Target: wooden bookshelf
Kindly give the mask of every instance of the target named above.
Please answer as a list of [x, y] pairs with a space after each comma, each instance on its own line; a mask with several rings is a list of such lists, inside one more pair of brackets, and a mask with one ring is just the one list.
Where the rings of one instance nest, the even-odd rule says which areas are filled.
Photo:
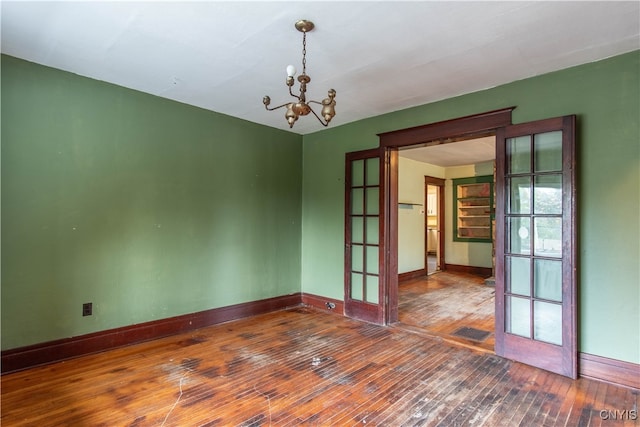
[[454, 214], [454, 241], [492, 242], [492, 234], [493, 196], [493, 176], [480, 176], [478, 177], [462, 178], [453, 180]]

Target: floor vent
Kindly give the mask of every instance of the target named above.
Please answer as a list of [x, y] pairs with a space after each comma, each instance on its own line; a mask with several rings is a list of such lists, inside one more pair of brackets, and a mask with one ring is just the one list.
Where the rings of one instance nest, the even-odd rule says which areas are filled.
[[492, 332], [477, 329], [469, 327], [461, 327], [452, 334], [452, 335], [468, 339], [475, 341], [484, 341]]

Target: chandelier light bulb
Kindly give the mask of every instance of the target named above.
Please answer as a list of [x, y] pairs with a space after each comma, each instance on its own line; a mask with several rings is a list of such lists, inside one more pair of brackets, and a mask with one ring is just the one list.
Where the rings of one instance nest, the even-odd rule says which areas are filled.
[[296, 68], [292, 65], [288, 65], [286, 68], [287, 75], [288, 77], [292, 77], [295, 76], [296, 72]]

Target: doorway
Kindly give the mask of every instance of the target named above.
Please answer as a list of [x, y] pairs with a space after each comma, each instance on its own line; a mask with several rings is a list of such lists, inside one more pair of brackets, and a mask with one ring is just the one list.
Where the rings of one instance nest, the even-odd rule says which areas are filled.
[[[380, 134], [379, 156], [382, 160], [380, 172], [380, 200], [383, 237], [379, 246], [383, 269], [379, 288], [384, 298], [377, 305], [385, 324], [398, 322], [398, 149], [423, 144], [434, 145], [488, 135], [496, 135], [495, 206], [496, 241], [495, 262], [495, 354], [577, 379], [577, 288], [576, 179], [576, 115], [571, 115], [512, 125], [511, 114], [515, 106], [476, 115]], [[543, 193], [553, 193], [552, 208], [542, 203]], [[561, 241], [561, 245], [548, 249], [546, 240]]]
[[425, 176], [425, 217], [424, 225], [425, 231], [424, 248], [425, 260], [424, 262], [426, 275], [431, 275], [442, 270], [444, 263], [445, 256], [444, 249], [444, 205], [445, 183], [445, 179], [429, 176]]
[[[493, 173], [495, 158], [495, 137], [491, 135], [478, 138], [472, 138], [433, 145], [425, 144], [400, 150], [398, 191], [405, 199], [413, 186], [422, 186], [424, 198], [424, 272], [422, 276], [408, 276], [400, 269], [402, 279], [399, 283], [398, 326], [484, 351], [494, 351], [495, 287], [485, 285], [485, 279], [491, 275], [493, 248], [492, 242], [454, 241], [452, 233], [457, 229], [452, 225], [457, 207], [452, 201], [454, 195], [452, 184], [456, 179], [474, 177]], [[411, 217], [402, 212], [399, 216], [399, 229], [404, 233], [399, 238], [399, 258], [409, 256], [408, 249], [400, 246], [410, 246], [411, 241], [406, 238], [406, 229], [411, 226]], [[420, 175], [415, 171], [429, 171], [432, 175]], [[481, 213], [485, 214], [489, 206], [483, 207]], [[399, 262], [400, 267], [406, 266], [407, 262]], [[485, 273], [478, 272], [484, 266]]]

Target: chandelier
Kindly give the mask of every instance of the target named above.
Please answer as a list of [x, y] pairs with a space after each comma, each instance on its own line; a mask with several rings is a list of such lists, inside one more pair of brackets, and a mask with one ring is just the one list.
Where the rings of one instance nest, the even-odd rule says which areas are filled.
[[[336, 92], [333, 88], [328, 91], [328, 97], [320, 102], [311, 100], [307, 101], [306, 96], [307, 84], [312, 80], [306, 73], [306, 33], [314, 29], [313, 22], [306, 20], [300, 20], [295, 23], [295, 28], [299, 31], [303, 33], [302, 66], [302, 74], [297, 79], [300, 84], [299, 95], [294, 94], [292, 91], [296, 70], [293, 65], [288, 65], [286, 69], [287, 75], [286, 84], [289, 89], [289, 93], [296, 101], [286, 103], [273, 108], [269, 107], [271, 100], [269, 96], [265, 96], [263, 100], [266, 110], [271, 111], [286, 107], [285, 117], [291, 129], [300, 116], [306, 116], [311, 112], [318, 120], [322, 125], [326, 127], [335, 115], [335, 100]], [[319, 116], [309, 105], [313, 103], [323, 106]]]

